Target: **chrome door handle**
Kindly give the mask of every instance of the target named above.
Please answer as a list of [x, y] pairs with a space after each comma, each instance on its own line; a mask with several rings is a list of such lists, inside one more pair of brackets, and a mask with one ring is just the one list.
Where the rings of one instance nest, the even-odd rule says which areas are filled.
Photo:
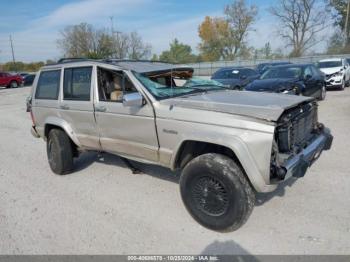
[[67, 105], [61, 105], [60, 108], [64, 110], [68, 110], [69, 108], [69, 106]]
[[100, 112], [106, 112], [107, 108], [104, 106], [99, 106], [95, 108], [95, 111]]

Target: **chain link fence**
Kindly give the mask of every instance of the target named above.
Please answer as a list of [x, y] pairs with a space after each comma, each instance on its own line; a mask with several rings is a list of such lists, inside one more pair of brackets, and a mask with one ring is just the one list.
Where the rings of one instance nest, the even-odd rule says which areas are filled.
[[287, 61], [293, 63], [314, 63], [322, 59], [331, 58], [345, 58], [349, 57], [350, 59], [350, 54], [343, 54], [341, 55], [327, 55], [307, 56], [295, 58], [275, 59], [277, 60], [271, 59], [266, 59], [246, 60], [242, 60], [238, 59], [234, 61], [225, 61], [205, 62], [186, 64], [186, 65], [194, 68], [194, 75], [199, 76], [211, 76], [214, 72], [223, 67], [248, 67], [253, 68], [257, 65], [261, 63], [276, 62], [283, 62]]

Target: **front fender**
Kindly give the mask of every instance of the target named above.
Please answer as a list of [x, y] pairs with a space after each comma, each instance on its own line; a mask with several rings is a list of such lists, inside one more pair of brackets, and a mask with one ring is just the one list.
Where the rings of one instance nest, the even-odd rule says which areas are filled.
[[[232, 129], [227, 131], [231, 133], [220, 132], [213, 136], [213, 130], [207, 130], [208, 134], [206, 135], [202, 135], [200, 139], [198, 135], [188, 136], [177, 145], [174, 152], [179, 152], [180, 149], [183, 143], [190, 140], [193, 141], [203, 142], [220, 145], [231, 149], [238, 159], [255, 190], [259, 192], [272, 192], [277, 186], [270, 184], [270, 167], [272, 143], [274, 134], [261, 132], [245, 130], [238, 135], [232, 134]], [[176, 163], [177, 154], [173, 154], [171, 160], [171, 167], [174, 168]]]

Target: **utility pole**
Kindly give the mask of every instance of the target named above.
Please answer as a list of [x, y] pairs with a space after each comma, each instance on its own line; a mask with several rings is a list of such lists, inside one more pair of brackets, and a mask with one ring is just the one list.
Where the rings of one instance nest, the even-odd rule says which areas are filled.
[[111, 21], [111, 35], [113, 38], [114, 34], [114, 22], [113, 21], [114, 17], [112, 16], [109, 17]]
[[12, 58], [14, 66], [14, 68], [17, 74], [17, 69], [15, 60], [14, 51], [12, 39], [12, 38], [11, 34], [9, 37], [12, 53]]
[[348, 28], [349, 20], [350, 4], [350, 0], [348, 0], [347, 4], [346, 17], [345, 25], [344, 30], [345, 41], [345, 45], [347, 45], [348, 44], [349, 36]]

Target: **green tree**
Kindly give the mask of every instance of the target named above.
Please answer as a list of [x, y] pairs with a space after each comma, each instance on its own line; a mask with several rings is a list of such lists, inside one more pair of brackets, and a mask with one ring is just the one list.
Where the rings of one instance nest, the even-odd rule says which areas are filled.
[[45, 63], [43, 62], [38, 62], [26, 63], [19, 61], [15, 62], [17, 63], [9, 62], [8, 62], [3, 65], [2, 66], [2, 70], [7, 71], [28, 72], [35, 72], [39, 70]]
[[176, 39], [174, 39], [170, 44], [170, 49], [161, 53], [159, 57], [159, 60], [172, 63], [189, 63], [196, 62], [197, 60], [197, 56], [193, 54], [192, 53], [192, 48], [188, 45], [181, 43]]
[[345, 29], [346, 21], [346, 17], [348, 4], [348, 0], [329, 0], [329, 6], [333, 9], [334, 13], [334, 25], [340, 27], [342, 31]]
[[221, 59], [223, 55], [224, 46], [229, 33], [228, 24], [226, 20], [222, 18], [214, 18], [206, 16], [204, 20], [199, 27], [199, 37], [201, 38], [201, 42], [199, 46], [200, 53], [204, 61], [216, 61]]

